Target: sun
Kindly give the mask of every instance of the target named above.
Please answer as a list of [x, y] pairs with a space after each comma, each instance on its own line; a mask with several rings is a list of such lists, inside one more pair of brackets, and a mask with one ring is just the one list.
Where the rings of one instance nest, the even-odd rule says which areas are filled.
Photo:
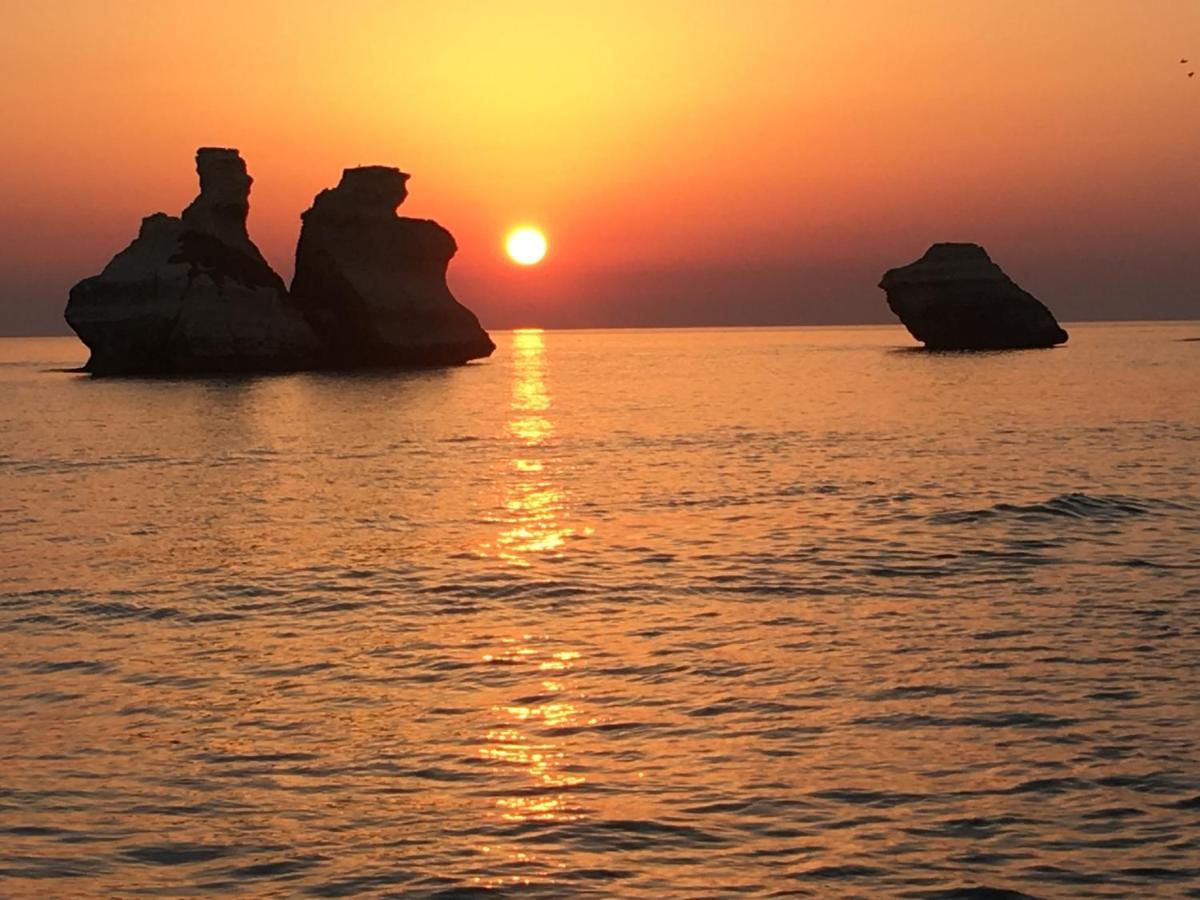
[[533, 226], [521, 226], [512, 230], [508, 235], [506, 241], [506, 250], [510, 258], [515, 262], [524, 266], [529, 266], [539, 263], [545, 256], [547, 249], [547, 241], [542, 231]]

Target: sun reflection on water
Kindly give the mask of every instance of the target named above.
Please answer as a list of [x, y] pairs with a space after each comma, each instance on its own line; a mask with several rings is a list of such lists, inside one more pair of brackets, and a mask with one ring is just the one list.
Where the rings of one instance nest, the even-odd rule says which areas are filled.
[[[586, 783], [579, 729], [596, 724], [571, 697], [570, 676], [582, 654], [555, 645], [545, 633], [499, 637], [499, 648], [482, 656], [483, 664], [500, 666], [506, 683], [512, 674], [521, 673], [499, 697], [493, 697], [483, 710], [486, 722], [478, 755], [494, 767], [499, 785], [488, 814], [499, 824], [571, 822], [585, 817], [578, 789]], [[498, 533], [481, 547], [483, 553], [510, 565], [528, 569], [538, 563], [562, 558], [572, 540], [592, 534], [590, 528], [569, 525], [569, 494], [557, 476], [558, 461], [544, 334], [539, 330], [521, 330], [511, 336], [512, 381], [510, 411], [504, 433], [512, 448], [503, 473], [503, 494], [498, 500]], [[494, 843], [480, 850], [489, 857], [489, 874], [478, 883], [498, 887], [520, 880], [548, 878], [563, 865]]]
[[[581, 810], [566, 791], [586, 782], [586, 777], [569, 771], [567, 747], [558, 730], [571, 729], [581, 724], [595, 724], [596, 719], [585, 719], [579, 707], [563, 695], [566, 685], [563, 681], [580, 657], [579, 652], [566, 650], [547, 652], [534, 644], [532, 636], [524, 635], [521, 640], [505, 638], [502, 652], [482, 656], [485, 663], [526, 666], [539, 678], [541, 690], [546, 696], [542, 703], [530, 704], [494, 705], [490, 711], [497, 723], [487, 730], [480, 752], [482, 758], [521, 770], [532, 783], [525, 789], [496, 800], [497, 815], [505, 821], [572, 821], [581, 817]], [[547, 673], [554, 673], [554, 678], [543, 677]]]
[[590, 534], [592, 530], [569, 527], [562, 521], [566, 513], [567, 493], [554, 477], [549, 445], [556, 429], [550, 415], [552, 399], [547, 386], [544, 333], [540, 329], [516, 330], [512, 336], [512, 357], [513, 377], [510, 418], [506, 426], [507, 434], [514, 444], [513, 456], [507, 466], [510, 476], [502, 505], [501, 530], [492, 543], [485, 545], [484, 552], [515, 566], [528, 567], [538, 558], [557, 558], [569, 540], [577, 536]]
[[[580, 655], [577, 651], [548, 649], [544, 644], [546, 637], [527, 634], [517, 637], [504, 637], [497, 652], [482, 655], [481, 662], [526, 671], [529, 679], [519, 679], [515, 687], [523, 702], [493, 704], [486, 712], [492, 724], [486, 729], [479, 757], [499, 768], [495, 776], [506, 785], [494, 800], [488, 815], [499, 823], [561, 823], [582, 820], [585, 813], [575, 790], [588, 781], [573, 758], [580, 755], [570, 736], [580, 725], [595, 725], [597, 720], [585, 717], [579, 706], [567, 697], [567, 679]], [[550, 879], [566, 865], [547, 858], [528, 854], [526, 848], [495, 841], [478, 849], [490, 859], [488, 876], [476, 879], [477, 883], [493, 886]], [[519, 875], [506, 874], [516, 869]]]

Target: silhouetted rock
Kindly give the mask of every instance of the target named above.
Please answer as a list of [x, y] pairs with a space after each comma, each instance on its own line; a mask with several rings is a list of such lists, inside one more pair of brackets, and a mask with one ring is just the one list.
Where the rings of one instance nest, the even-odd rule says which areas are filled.
[[1009, 349], [1048, 347], [1068, 341], [1068, 335], [1059, 325], [1048, 308], [1013, 282], [988, 256], [983, 247], [968, 243], [939, 243], [932, 246], [919, 261], [885, 272], [879, 286], [886, 291], [888, 305], [914, 337], [930, 349], [949, 350]]
[[196, 155], [201, 192], [179, 217], [158, 213], [144, 219], [137, 238], [96, 276], [81, 281], [71, 291], [65, 318], [92, 353], [85, 369], [96, 374], [147, 374], [457, 364], [489, 355], [495, 347], [473, 314], [455, 300], [444, 281], [447, 265], [457, 248], [451, 235], [434, 222], [398, 218], [394, 210], [406, 195], [407, 175], [387, 167], [348, 169], [337, 189], [322, 192], [304, 217], [293, 297], [248, 236], [246, 225], [252, 180], [236, 149], [201, 148]]
[[315, 332], [320, 335], [336, 366], [457, 364], [490, 355], [495, 347], [473, 313], [455, 300], [446, 283], [446, 267], [458, 248], [451, 234], [434, 221], [398, 217], [395, 210], [407, 195], [407, 174], [390, 167], [372, 166], [346, 169], [337, 187], [320, 192], [303, 218], [291, 295]]
[[246, 222], [251, 179], [236, 149], [200, 148], [196, 158], [202, 191], [179, 218], [160, 213], [144, 218], [137, 238], [96, 276], [81, 281], [71, 290], [65, 318], [92, 353], [85, 369], [97, 374], [160, 373], [286, 369], [311, 364], [319, 350], [318, 342], [302, 316], [287, 300], [286, 287], [247, 235]]

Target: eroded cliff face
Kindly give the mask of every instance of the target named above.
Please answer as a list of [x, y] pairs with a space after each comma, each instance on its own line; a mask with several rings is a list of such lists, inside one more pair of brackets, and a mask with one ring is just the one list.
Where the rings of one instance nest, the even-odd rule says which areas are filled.
[[1068, 341], [1068, 336], [1046, 306], [1011, 280], [990, 258], [982, 247], [968, 243], [935, 243], [917, 262], [885, 272], [879, 286], [886, 291], [888, 305], [914, 337], [930, 349], [956, 350], [1017, 349], [1048, 347]]
[[286, 369], [310, 364], [320, 347], [308, 324], [288, 301], [285, 286], [250, 239], [246, 229], [251, 179], [236, 149], [201, 148], [196, 156], [201, 192], [179, 218], [160, 213], [144, 218], [137, 238], [96, 276], [81, 281], [70, 292], [65, 318], [92, 353], [85, 369], [96, 374], [173, 373]]
[[155, 374], [457, 364], [489, 355], [495, 347], [473, 314], [452, 297], [445, 280], [447, 265], [457, 249], [451, 234], [434, 222], [399, 218], [395, 211], [406, 195], [407, 175], [391, 167], [366, 167], [347, 170], [337, 188], [321, 192], [304, 218], [293, 297], [250, 238], [246, 228], [252, 179], [236, 149], [200, 148], [196, 158], [201, 192], [179, 217], [158, 213], [144, 219], [137, 238], [96, 276], [83, 280], [71, 290], [65, 318], [92, 353], [85, 369], [96, 374]]
[[304, 215], [290, 295], [314, 331], [320, 336], [333, 364], [346, 367], [389, 365], [457, 365], [492, 354], [494, 345], [473, 313], [457, 301], [446, 284], [446, 269], [458, 246], [449, 232], [433, 221], [399, 217], [395, 211], [406, 196], [408, 175], [392, 167], [373, 166], [346, 169], [337, 187], [320, 192]]

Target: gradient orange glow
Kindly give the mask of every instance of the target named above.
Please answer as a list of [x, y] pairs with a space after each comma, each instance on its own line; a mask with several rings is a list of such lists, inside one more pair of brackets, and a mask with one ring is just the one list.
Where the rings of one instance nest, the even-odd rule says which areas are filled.
[[[77, 2], [17, 5], [4, 12], [0, 48], [10, 74], [0, 82], [5, 159], [0, 198], [0, 331], [58, 319], [70, 283], [95, 271], [134, 236], [139, 218], [155, 210], [179, 211], [195, 193], [192, 153], [206, 143], [240, 147], [254, 177], [250, 231], [276, 268], [289, 278], [299, 213], [349, 165], [391, 163], [413, 173], [404, 214], [436, 218], [454, 232], [462, 249], [451, 269], [452, 286], [490, 327], [658, 322], [888, 320], [874, 286], [883, 267], [911, 260], [935, 239], [975, 240], [1065, 315], [1178, 313], [1191, 303], [1200, 272], [1193, 250], [1200, 213], [1200, 84], [1179, 72], [1178, 58], [1199, 53], [1200, 5], [1171, 0], [968, 3], [954, 1], [634, 3], [315, 2], [109, 4]], [[546, 222], [557, 249], [532, 278], [506, 261], [499, 240], [511, 221]], [[1143, 309], [1129, 293], [1134, 288], [1159, 306]]]

